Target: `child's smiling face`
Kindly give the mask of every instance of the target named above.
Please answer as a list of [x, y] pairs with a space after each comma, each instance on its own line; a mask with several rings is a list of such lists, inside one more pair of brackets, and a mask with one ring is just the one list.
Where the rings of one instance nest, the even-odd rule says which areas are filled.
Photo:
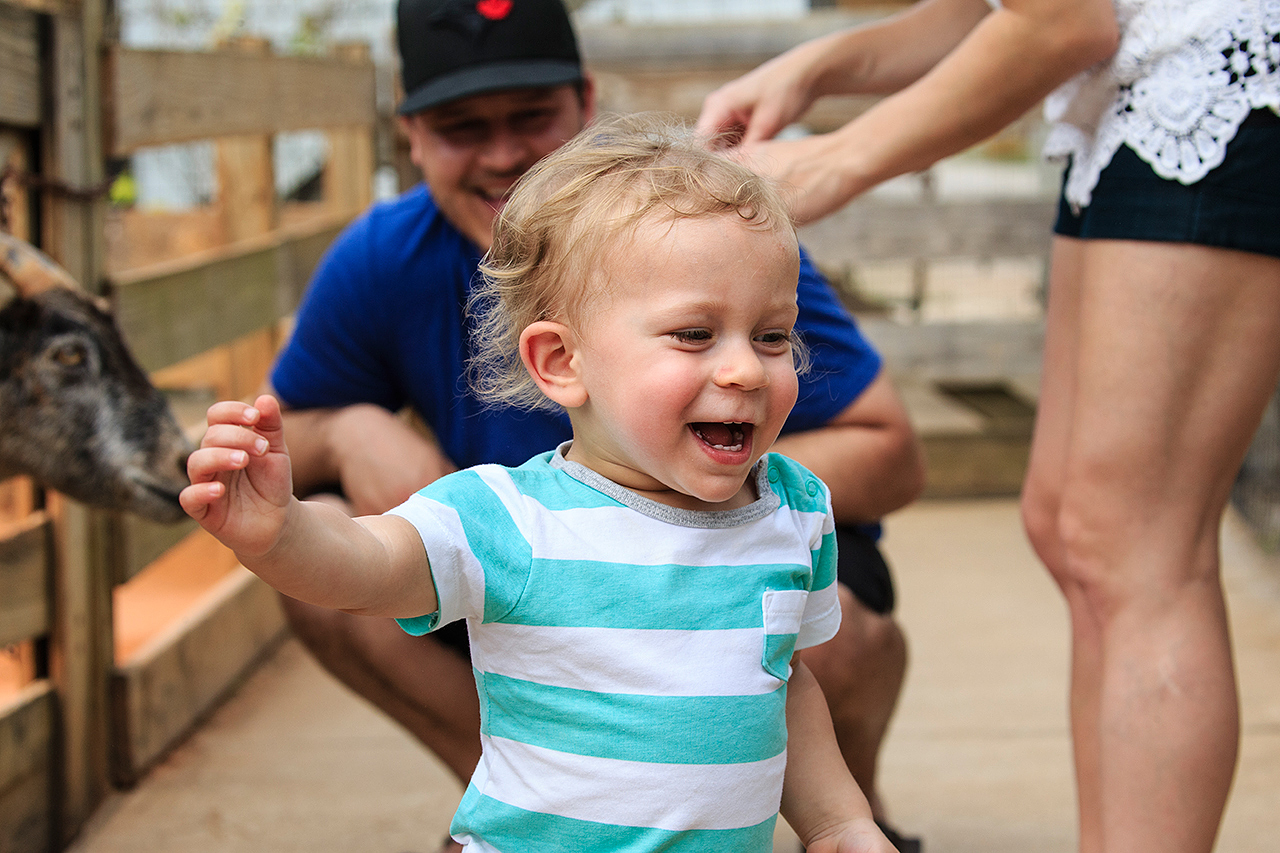
[[570, 411], [575, 437], [568, 457], [631, 489], [663, 503], [691, 509], [730, 509], [755, 500], [754, 483], [746, 483], [751, 468], [775, 441], [799, 393], [790, 336], [797, 316], [798, 245], [791, 230], [751, 225], [734, 213], [704, 217], [642, 222], [633, 235], [605, 255], [607, 292], [584, 308], [581, 326], [575, 330], [577, 367], [588, 400]]

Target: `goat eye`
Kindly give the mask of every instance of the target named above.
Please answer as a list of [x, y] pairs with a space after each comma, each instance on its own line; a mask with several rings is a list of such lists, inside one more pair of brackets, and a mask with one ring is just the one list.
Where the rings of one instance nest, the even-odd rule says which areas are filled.
[[78, 344], [63, 344], [55, 349], [52, 354], [53, 359], [60, 365], [66, 367], [77, 367], [82, 366], [85, 362], [87, 357], [84, 348]]

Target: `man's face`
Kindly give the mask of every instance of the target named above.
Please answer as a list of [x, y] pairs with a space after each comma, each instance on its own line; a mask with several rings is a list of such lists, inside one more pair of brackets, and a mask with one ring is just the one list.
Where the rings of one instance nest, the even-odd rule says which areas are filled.
[[515, 182], [540, 159], [554, 151], [583, 128], [593, 115], [593, 91], [589, 79], [580, 92], [577, 86], [504, 90], [456, 100], [404, 118], [403, 125], [409, 138], [412, 161], [421, 169], [437, 205], [452, 224], [483, 251], [490, 247], [493, 223]]

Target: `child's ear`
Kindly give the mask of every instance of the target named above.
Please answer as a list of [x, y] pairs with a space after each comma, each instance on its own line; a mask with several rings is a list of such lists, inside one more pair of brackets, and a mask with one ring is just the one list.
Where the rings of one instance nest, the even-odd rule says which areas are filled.
[[580, 407], [587, 401], [587, 393], [579, 375], [575, 341], [572, 331], [562, 323], [544, 320], [533, 323], [524, 329], [520, 338], [520, 355], [525, 366], [533, 380], [547, 397], [567, 409]]

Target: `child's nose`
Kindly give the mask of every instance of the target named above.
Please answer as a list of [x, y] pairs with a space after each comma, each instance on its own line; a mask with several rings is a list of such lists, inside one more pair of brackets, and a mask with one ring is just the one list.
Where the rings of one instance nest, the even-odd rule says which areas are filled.
[[722, 387], [737, 387], [746, 390], [753, 390], [768, 385], [768, 376], [760, 357], [750, 345], [735, 345], [726, 348], [725, 355], [716, 372], [716, 384]]

